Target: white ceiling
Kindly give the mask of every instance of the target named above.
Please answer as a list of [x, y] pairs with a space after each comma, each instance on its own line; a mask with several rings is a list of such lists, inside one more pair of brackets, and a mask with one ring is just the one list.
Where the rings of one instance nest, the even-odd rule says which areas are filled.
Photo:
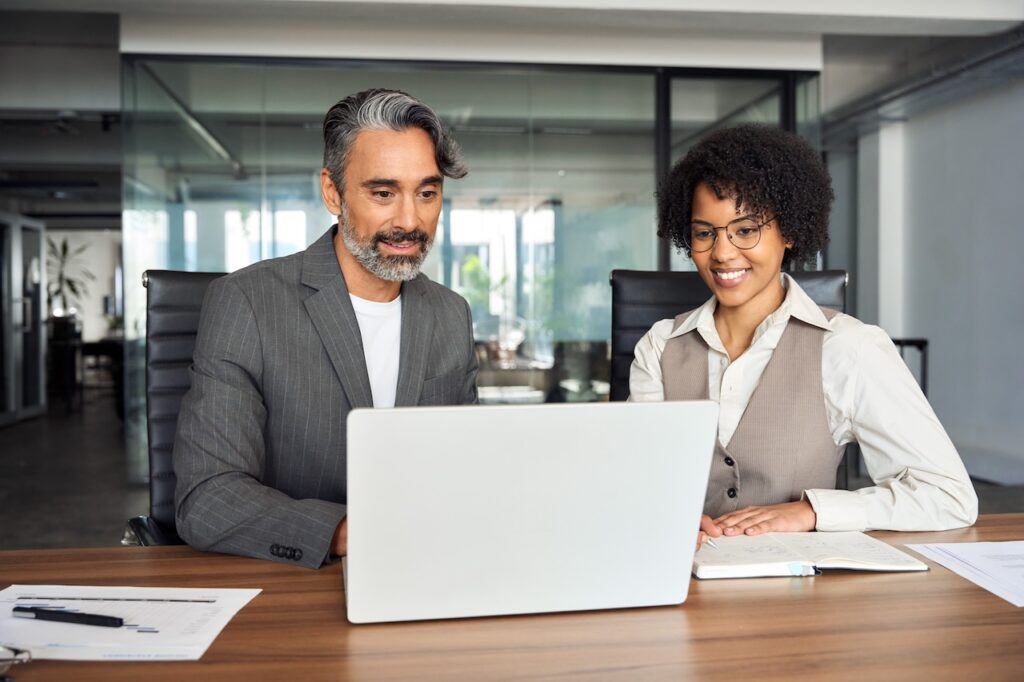
[[701, 31], [748, 33], [896, 35], [985, 35], [1005, 30], [1024, 20], [1024, 2], [1013, 0], [835, 0], [661, 0], [377, 0], [369, 3], [347, 0], [0, 0], [0, 8], [114, 13], [124, 15], [162, 14], [247, 17], [258, 16], [311, 17], [389, 24], [431, 25], [435, 24], [464, 25], [496, 24], [532, 29], [540, 27], [582, 29], [607, 28], [622, 30], [642, 28], [657, 31]]

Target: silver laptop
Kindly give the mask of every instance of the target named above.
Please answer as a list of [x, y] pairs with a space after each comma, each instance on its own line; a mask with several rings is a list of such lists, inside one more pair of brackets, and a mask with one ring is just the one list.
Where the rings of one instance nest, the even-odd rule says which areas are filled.
[[352, 410], [348, 418], [348, 552], [345, 581], [348, 620], [357, 623], [469, 617], [678, 604], [685, 600], [717, 426], [717, 405], [709, 401], [443, 407]]

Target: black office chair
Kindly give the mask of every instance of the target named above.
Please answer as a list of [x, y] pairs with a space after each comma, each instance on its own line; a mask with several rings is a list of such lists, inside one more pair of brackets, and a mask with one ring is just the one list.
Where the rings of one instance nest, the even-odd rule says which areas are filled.
[[190, 371], [202, 302], [209, 283], [225, 273], [187, 272], [152, 270], [143, 273], [143, 285], [147, 290], [146, 381], [147, 415], [150, 470], [150, 514], [129, 519], [121, 544], [142, 546], [182, 544], [175, 526], [174, 494], [176, 479], [173, 469], [172, 453], [177, 421], [182, 399], [190, 386]]
[[[613, 270], [610, 276], [612, 291], [611, 385], [609, 398], [613, 401], [626, 400], [629, 394], [629, 374], [636, 344], [655, 322], [669, 318], [700, 306], [711, 296], [710, 292], [697, 272], [689, 271], [684, 272]], [[845, 312], [848, 275], [844, 270], [804, 271], [790, 273], [813, 301], [819, 305]], [[837, 487], [846, 489], [849, 477], [848, 470], [856, 456], [848, 451], [837, 471]]]

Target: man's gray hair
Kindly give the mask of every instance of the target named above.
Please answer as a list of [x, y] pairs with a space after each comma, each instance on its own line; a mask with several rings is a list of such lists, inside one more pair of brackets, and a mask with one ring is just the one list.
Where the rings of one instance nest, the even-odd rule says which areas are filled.
[[364, 130], [389, 130], [399, 132], [412, 128], [420, 128], [430, 136], [433, 142], [436, 162], [443, 176], [458, 179], [464, 177], [468, 172], [463, 161], [461, 149], [442, 120], [430, 107], [405, 93], [397, 90], [371, 89], [346, 97], [333, 106], [326, 114], [323, 129], [325, 145], [323, 163], [339, 193], [343, 195], [344, 175], [346, 163], [358, 133]]

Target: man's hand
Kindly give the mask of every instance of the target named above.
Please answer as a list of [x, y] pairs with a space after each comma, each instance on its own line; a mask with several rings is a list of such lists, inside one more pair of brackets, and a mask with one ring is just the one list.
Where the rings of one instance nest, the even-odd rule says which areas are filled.
[[807, 499], [794, 502], [765, 506], [752, 506], [715, 518], [713, 523], [722, 529], [722, 534], [728, 537], [742, 534], [757, 535], [768, 532], [800, 532], [813, 530], [816, 525], [816, 514]]
[[331, 554], [335, 556], [345, 556], [347, 552], [347, 517], [341, 521], [336, 529], [332, 541], [331, 550]]
[[721, 527], [714, 522], [707, 514], [701, 516], [700, 529], [697, 540], [697, 550], [710, 538], [716, 538], [722, 536], [723, 533]]

